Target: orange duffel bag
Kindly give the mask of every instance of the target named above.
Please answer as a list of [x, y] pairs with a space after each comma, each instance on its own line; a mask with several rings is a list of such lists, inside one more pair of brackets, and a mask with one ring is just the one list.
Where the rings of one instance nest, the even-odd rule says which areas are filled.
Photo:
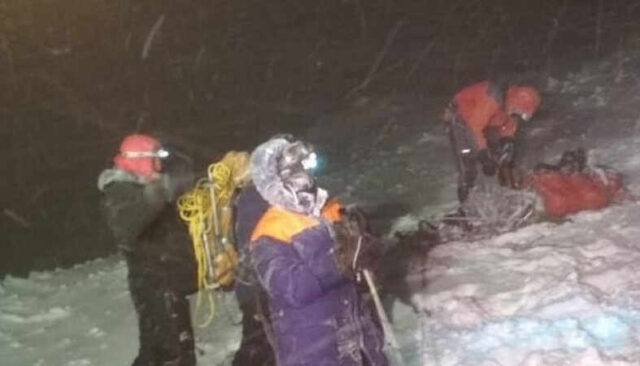
[[585, 210], [597, 210], [608, 206], [625, 195], [622, 182], [622, 175], [614, 171], [602, 169], [567, 173], [561, 170], [540, 169], [526, 179], [526, 185], [536, 191], [540, 197], [547, 215], [554, 218], [561, 218], [567, 215]]

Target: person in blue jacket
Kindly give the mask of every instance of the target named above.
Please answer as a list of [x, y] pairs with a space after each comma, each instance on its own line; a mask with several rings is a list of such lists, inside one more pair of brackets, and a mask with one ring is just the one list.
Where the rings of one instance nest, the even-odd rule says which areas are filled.
[[318, 187], [309, 169], [314, 166], [315, 154], [310, 145], [285, 136], [272, 138], [255, 149], [251, 157], [251, 175], [257, 191], [271, 205], [261, 217], [251, 235], [250, 256], [260, 283], [267, 293], [277, 362], [281, 366], [363, 365], [385, 366], [389, 363], [383, 352], [384, 336], [374, 317], [370, 304], [363, 300], [354, 276], [341, 270], [334, 254], [341, 244], [334, 239], [333, 223], [340, 219], [340, 205], [329, 199], [327, 192]]

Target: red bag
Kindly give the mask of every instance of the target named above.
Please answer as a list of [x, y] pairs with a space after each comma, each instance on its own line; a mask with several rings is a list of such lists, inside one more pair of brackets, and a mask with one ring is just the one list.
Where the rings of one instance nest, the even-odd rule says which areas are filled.
[[566, 174], [558, 170], [540, 170], [527, 179], [528, 186], [534, 189], [541, 197], [546, 213], [552, 218], [561, 218], [569, 214], [585, 210], [597, 210], [608, 206], [624, 195], [622, 188], [622, 176], [618, 173], [611, 171], [602, 171], [601, 174], [583, 172]]

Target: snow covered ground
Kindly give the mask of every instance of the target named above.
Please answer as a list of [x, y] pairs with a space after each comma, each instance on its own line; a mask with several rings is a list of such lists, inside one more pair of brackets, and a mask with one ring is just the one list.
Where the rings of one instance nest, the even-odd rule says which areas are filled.
[[[33, 273], [28, 279], [8, 278], [4, 280], [0, 289], [0, 364], [10, 366], [89, 366], [129, 365], [135, 356], [137, 349], [137, 320], [129, 297], [126, 281], [126, 266], [119, 257], [115, 256], [82, 264], [70, 269], [43, 273]], [[218, 316], [214, 324], [205, 329], [198, 328], [199, 365], [218, 365], [238, 347], [240, 327], [234, 325], [238, 320], [239, 314], [232, 295], [227, 295], [217, 309]], [[205, 315], [208, 308], [201, 308]]]
[[438, 247], [432, 252], [428, 270], [430, 282], [427, 292], [416, 299], [431, 315], [423, 325], [428, 340], [422, 364], [446, 365], [640, 365], [640, 248], [637, 238], [640, 233], [640, 205], [630, 204], [598, 212], [577, 214], [570, 222], [559, 225], [546, 223], [532, 226], [486, 241], [470, 243], [459, 242]]
[[[427, 264], [428, 284], [424, 293], [414, 295], [414, 300], [425, 313], [416, 313], [402, 303], [393, 308], [394, 327], [406, 365], [470, 366], [605, 365], [640, 365], [640, 205], [632, 201], [597, 212], [583, 212], [562, 223], [541, 223], [490, 239], [473, 242], [451, 242], [433, 249]], [[128, 365], [137, 349], [136, 321], [126, 287], [126, 267], [119, 257], [115, 256], [82, 264], [70, 269], [32, 274], [26, 279], [8, 277], [0, 285], [0, 364], [14, 366], [71, 366]], [[576, 74], [557, 84], [546, 98], [565, 98], [565, 108], [548, 108], [531, 134], [531, 140], [540, 142], [537, 156], [540, 161], [555, 157], [569, 141], [588, 147], [595, 162], [616, 167], [626, 175], [632, 192], [640, 192], [640, 136], [636, 136], [640, 103], [634, 78], [630, 74], [626, 84], [614, 89], [611, 79], [601, 73], [587, 79], [588, 73]], [[401, 198], [411, 202], [409, 213], [395, 221], [395, 228], [411, 228], [420, 219], [451, 205], [454, 195], [446, 140], [436, 127], [426, 128], [415, 121], [413, 133], [403, 133], [404, 139], [378, 145], [355, 139], [352, 159], [329, 172], [325, 182], [332, 187], [348, 187], [343, 197], [360, 200], [372, 197]], [[231, 295], [224, 295], [213, 325], [197, 331], [199, 365], [225, 365], [239, 342], [238, 311]], [[556, 133], [564, 127], [567, 134]]]

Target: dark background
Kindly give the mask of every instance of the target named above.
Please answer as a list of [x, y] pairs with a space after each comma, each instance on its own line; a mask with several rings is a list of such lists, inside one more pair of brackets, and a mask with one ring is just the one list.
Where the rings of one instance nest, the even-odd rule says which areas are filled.
[[351, 105], [364, 96], [373, 100], [399, 94], [408, 95], [418, 103], [446, 99], [464, 83], [501, 74], [513, 75], [543, 87], [550, 77], [558, 78], [588, 62], [624, 55], [626, 49], [638, 44], [640, 5], [636, 0], [396, 0], [0, 0], [0, 166], [0, 276], [69, 265], [115, 252], [97, 212], [98, 191], [95, 184], [98, 173], [107, 166], [122, 136], [135, 131], [150, 132], [194, 157], [201, 167], [231, 149], [250, 149], [273, 133], [288, 131], [303, 134], [324, 118]]

